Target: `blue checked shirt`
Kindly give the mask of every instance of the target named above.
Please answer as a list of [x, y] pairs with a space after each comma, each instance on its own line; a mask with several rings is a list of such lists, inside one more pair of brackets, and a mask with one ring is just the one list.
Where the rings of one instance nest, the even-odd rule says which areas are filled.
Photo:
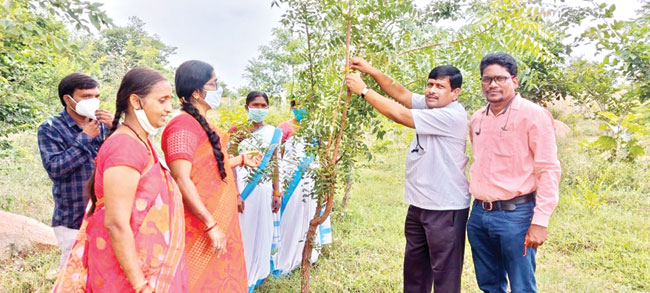
[[82, 130], [64, 109], [58, 116], [49, 119], [40, 125], [38, 131], [38, 141], [43, 165], [53, 183], [52, 189], [55, 205], [52, 221], [52, 226], [64, 226], [74, 229], [80, 228], [89, 196], [84, 191], [85, 184], [92, 175], [95, 167], [94, 160], [100, 146], [103, 141], [107, 131], [106, 126], [100, 123], [100, 134], [94, 139], [82, 132]]

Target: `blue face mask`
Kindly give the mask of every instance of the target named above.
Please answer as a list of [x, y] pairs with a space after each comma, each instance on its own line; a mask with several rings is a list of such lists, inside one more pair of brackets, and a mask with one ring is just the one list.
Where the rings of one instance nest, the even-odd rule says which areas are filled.
[[305, 118], [306, 118], [307, 114], [307, 110], [305, 109], [292, 109], [292, 112], [296, 120], [299, 122]]
[[268, 113], [268, 109], [249, 108], [248, 117], [251, 121], [258, 123], [262, 122], [264, 120]]

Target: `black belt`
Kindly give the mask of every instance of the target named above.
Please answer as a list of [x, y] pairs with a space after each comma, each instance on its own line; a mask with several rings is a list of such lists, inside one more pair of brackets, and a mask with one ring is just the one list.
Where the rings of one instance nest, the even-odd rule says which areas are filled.
[[485, 210], [488, 211], [498, 210], [511, 211], [516, 209], [516, 205], [518, 204], [530, 202], [535, 200], [536, 191], [531, 192], [531, 193], [519, 196], [509, 200], [495, 201], [489, 202], [476, 199], [474, 202], [474, 206], [479, 206]]

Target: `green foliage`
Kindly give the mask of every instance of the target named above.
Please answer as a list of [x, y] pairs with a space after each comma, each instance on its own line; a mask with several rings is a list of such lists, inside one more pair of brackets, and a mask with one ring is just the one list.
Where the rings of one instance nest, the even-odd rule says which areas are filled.
[[[348, 106], [347, 117], [349, 122], [343, 130], [340, 156], [335, 170], [326, 168], [327, 164], [323, 161], [315, 194], [321, 194], [329, 187], [333, 173], [348, 174], [357, 156], [363, 154], [370, 158], [372, 150], [384, 149], [388, 143], [370, 147], [361, 140], [368, 130], [382, 140], [393, 123], [383, 118], [376, 119], [376, 114], [364, 100], [355, 96], [348, 105], [342, 104], [345, 89], [343, 85], [346, 23], [351, 22], [351, 54], [364, 57], [380, 69], [415, 92], [422, 92], [429, 71], [437, 65], [452, 64], [461, 69], [465, 78], [460, 100], [469, 109], [477, 109], [483, 102], [477, 65], [485, 54], [497, 51], [507, 51], [519, 60], [522, 93], [537, 101], [545, 101], [565, 96], [568, 92], [568, 84], [559, 82], [565, 77], [561, 66], [570, 49], [560, 41], [566, 37], [565, 28], [580, 21], [577, 10], [560, 16], [565, 26], [560, 26], [548, 16], [553, 10], [532, 3], [510, 0], [484, 2], [480, 1], [440, 1], [419, 9], [410, 1], [355, 1], [351, 16], [347, 16], [347, 5], [339, 1], [286, 0], [273, 2], [273, 6], [282, 6], [286, 11], [281, 20], [283, 27], [274, 31], [274, 40], [267, 46], [262, 46], [258, 57], [250, 61], [245, 75], [249, 82], [248, 88], [263, 89], [277, 95], [287, 95], [302, 102], [311, 115], [303, 123], [298, 135], [310, 141], [316, 138], [320, 143], [313, 150], [322, 160], [327, 157], [340, 126], [337, 122], [344, 107]], [[448, 28], [445, 23], [461, 16], [467, 21], [458, 28]], [[568, 7], [557, 5], [552, 8], [562, 11]], [[374, 81], [366, 79], [370, 86], [378, 89]]]
[[[78, 0], [48, 0], [34, 1], [18, 0], [8, 1], [0, 8], [0, 123], [0, 156], [4, 156], [11, 152], [11, 144], [7, 142], [6, 135], [28, 129], [33, 129], [47, 117], [62, 109], [57, 90], [60, 79], [73, 72], [82, 72], [97, 78], [106, 101], [102, 108], [112, 109], [116, 90], [122, 77], [127, 70], [135, 66], [147, 66], [162, 70], [170, 79], [173, 73], [169, 69], [168, 57], [175, 52], [175, 48], [167, 46], [154, 36], [150, 36], [144, 29], [144, 23], [136, 18], [131, 18], [131, 24], [125, 27], [113, 27], [111, 21], [101, 10], [101, 4]], [[98, 35], [84, 34], [90, 30], [89, 25], [102, 30]], [[69, 32], [64, 22], [72, 23], [79, 31]]]
[[585, 174], [579, 177], [574, 177], [576, 183], [571, 191], [571, 194], [574, 199], [582, 205], [592, 210], [596, 209], [605, 202], [610, 193], [611, 189], [616, 186], [616, 183], [610, 184], [607, 180], [613, 173], [610, 169], [606, 169], [594, 178], [589, 178], [589, 174]]
[[63, 23], [57, 21], [52, 17], [36, 13], [26, 1], [15, 1], [8, 7], [1, 7], [2, 15], [0, 24], [0, 137], [34, 125], [42, 117], [43, 113], [54, 107], [59, 101], [49, 101], [46, 97], [51, 96], [58, 78], [55, 64], [71, 57], [75, 54], [75, 46], [68, 46], [66, 40], [70, 37]]
[[95, 3], [82, 0], [40, 0], [38, 1], [28, 1], [31, 8], [35, 10], [41, 10], [66, 21], [73, 24], [77, 30], [85, 30], [90, 32], [90, 25], [99, 30], [104, 27], [112, 26], [112, 20], [101, 9], [102, 3]]
[[605, 63], [591, 62], [584, 60], [577, 60], [569, 66], [566, 78], [572, 96], [577, 104], [584, 106], [587, 114], [592, 110], [597, 113], [605, 111], [614, 113], [618, 115], [629, 112], [631, 107], [634, 106], [633, 98], [628, 95], [622, 93], [622, 91], [616, 84], [616, 73], [608, 69]]
[[617, 115], [611, 112], [598, 112], [600, 119], [604, 120], [599, 129], [607, 133], [600, 136], [585, 146], [599, 151], [606, 160], [616, 160], [618, 159], [632, 162], [646, 153], [640, 141], [650, 133], [650, 126], [647, 122], [647, 119], [650, 115], [648, 108], [649, 102], [645, 102], [640, 106], [633, 109], [634, 111], [630, 113], [621, 115]]
[[644, 0], [638, 12], [639, 17], [626, 21], [617, 20], [613, 18], [613, 12], [616, 8], [615, 4], [609, 5], [601, 4], [592, 16], [602, 22], [586, 30], [581, 37], [595, 44], [597, 49], [606, 55], [603, 62], [611, 70], [625, 77], [632, 85], [632, 94], [644, 101], [650, 98], [650, 45], [648, 41], [650, 37], [650, 1]]

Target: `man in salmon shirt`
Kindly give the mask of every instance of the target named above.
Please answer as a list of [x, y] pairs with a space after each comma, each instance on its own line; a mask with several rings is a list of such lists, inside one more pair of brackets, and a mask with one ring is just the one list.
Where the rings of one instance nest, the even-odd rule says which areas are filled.
[[557, 149], [552, 116], [548, 111], [524, 98], [517, 91], [519, 82], [515, 58], [505, 53], [493, 53], [485, 56], [480, 63], [482, 91], [489, 104], [473, 114], [470, 121], [470, 137], [472, 144], [474, 162], [470, 170], [471, 179], [469, 189], [475, 199], [467, 228], [478, 284], [483, 292], [507, 292], [509, 280], [511, 292], [536, 292], [537, 288], [534, 274], [536, 249], [547, 239], [547, 228], [550, 217], [558, 202], [561, 169], [557, 154]]

